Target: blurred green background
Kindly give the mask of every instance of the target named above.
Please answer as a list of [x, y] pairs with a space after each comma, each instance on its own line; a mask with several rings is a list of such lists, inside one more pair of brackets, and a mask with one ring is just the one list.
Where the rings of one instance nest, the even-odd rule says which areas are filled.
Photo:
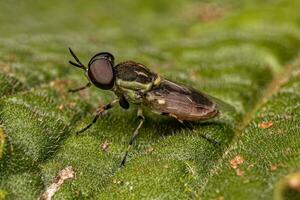
[[[37, 199], [52, 183], [60, 170], [72, 165], [76, 177], [65, 181], [55, 194], [53, 199], [252, 199], [299, 199], [300, 183], [299, 173], [300, 149], [300, 101], [300, 56], [300, 0], [220, 0], [194, 1], [190, 0], [158, 1], [139, 0], [129, 1], [122, 0], [114, 1], [30, 1], [2, 0], [0, 6], [0, 199]], [[236, 107], [237, 113], [225, 113], [219, 118], [210, 122], [195, 124], [195, 133], [183, 128], [174, 120], [146, 112], [146, 121], [132, 150], [125, 168], [118, 167], [132, 132], [137, 125], [135, 105], [126, 111], [119, 108], [114, 109], [84, 134], [76, 137], [75, 132], [89, 123], [97, 105], [109, 102], [113, 97], [112, 93], [94, 88], [75, 94], [68, 94], [66, 90], [84, 85], [86, 81], [82, 71], [67, 64], [71, 58], [67, 47], [72, 48], [84, 64], [95, 54], [104, 50], [113, 53], [117, 63], [126, 60], [136, 60], [165, 77], [190, 86], [226, 101]], [[220, 142], [221, 146], [215, 146], [201, 138], [203, 134]], [[110, 144], [106, 152], [101, 149], [103, 143]]]

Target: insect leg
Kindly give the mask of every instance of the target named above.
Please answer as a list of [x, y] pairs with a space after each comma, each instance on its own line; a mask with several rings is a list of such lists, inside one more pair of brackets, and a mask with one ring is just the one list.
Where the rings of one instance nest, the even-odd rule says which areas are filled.
[[105, 111], [113, 107], [117, 104], [119, 100], [117, 99], [115, 100], [114, 100], [110, 103], [103, 106], [100, 106], [96, 111], [96, 113], [94, 117], [93, 121], [84, 128], [77, 132], [76, 133], [77, 135], [85, 131], [91, 127], [104, 112]]
[[91, 83], [89, 82], [84, 86], [79, 88], [73, 89], [69, 89], [68, 92], [74, 93], [85, 89], [91, 86]]
[[[216, 146], [220, 146], [220, 142], [217, 141], [211, 138], [210, 138], [204, 134], [200, 134], [200, 138], [201, 137], [211, 143]], [[194, 130], [193, 126], [189, 123], [187, 122], [189, 121], [183, 121], [179, 120], [179, 122], [192, 131], [194, 131]]]
[[133, 143], [137, 136], [139, 132], [139, 130], [142, 126], [144, 122], [145, 118], [143, 115], [142, 111], [139, 107], [138, 111], [137, 116], [140, 121], [138, 126], [137, 127], [134, 131], [129, 142], [128, 147], [123, 158], [121, 163], [120, 166], [121, 167], [125, 165], [126, 159], [129, 151], [132, 146]]
[[206, 136], [207, 135], [201, 134], [200, 133], [200, 137], [201, 137], [211, 143], [215, 146], [219, 146], [222, 144], [220, 142]]

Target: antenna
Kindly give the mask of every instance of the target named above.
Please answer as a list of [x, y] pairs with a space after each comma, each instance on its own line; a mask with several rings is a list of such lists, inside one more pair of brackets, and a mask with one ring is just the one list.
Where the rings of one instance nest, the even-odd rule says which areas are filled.
[[78, 62], [76, 63], [75, 63], [71, 61], [69, 61], [70, 64], [79, 68], [86, 70], [86, 67], [82, 64], [78, 58], [72, 50], [70, 47], [69, 50], [74, 59]]

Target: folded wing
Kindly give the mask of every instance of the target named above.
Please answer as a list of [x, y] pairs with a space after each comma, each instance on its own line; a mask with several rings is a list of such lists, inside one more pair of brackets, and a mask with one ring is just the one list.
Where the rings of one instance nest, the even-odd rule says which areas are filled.
[[[176, 118], [179, 120], [187, 120], [191, 121], [209, 119], [215, 117], [219, 112], [218, 107], [215, 101], [211, 97], [207, 95], [190, 88], [177, 84], [168, 80], [164, 80], [160, 85], [148, 92], [145, 98], [145, 104], [151, 108], [155, 112], [161, 114], [166, 114]], [[225, 104], [221, 100], [217, 100]]]

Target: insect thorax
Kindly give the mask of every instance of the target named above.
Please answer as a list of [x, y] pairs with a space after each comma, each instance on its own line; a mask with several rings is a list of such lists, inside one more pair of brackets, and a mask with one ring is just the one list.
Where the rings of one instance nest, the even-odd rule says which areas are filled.
[[127, 99], [133, 103], [141, 103], [142, 101], [143, 94], [152, 89], [152, 87], [159, 84], [161, 79], [157, 74], [152, 72], [144, 66], [141, 64], [131, 61], [127, 61], [119, 64], [115, 66], [114, 70], [115, 70], [116, 77], [115, 84], [115, 91], [117, 95], [119, 94], [123, 94], [126, 98]]

